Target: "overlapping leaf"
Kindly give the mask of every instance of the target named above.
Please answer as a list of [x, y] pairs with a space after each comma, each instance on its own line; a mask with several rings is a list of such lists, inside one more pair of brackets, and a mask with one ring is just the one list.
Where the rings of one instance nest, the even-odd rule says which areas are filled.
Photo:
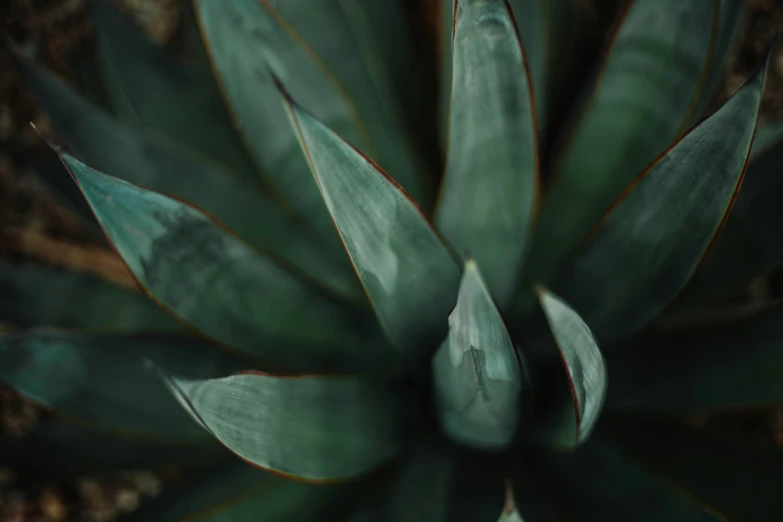
[[[345, 95], [355, 106], [369, 136], [371, 149], [362, 149], [388, 172], [418, 201], [426, 204], [427, 187], [423, 183], [421, 168], [413, 154], [401, 102], [401, 82], [410, 91], [414, 63], [409, 32], [403, 6], [396, 2], [367, 2], [363, 0], [291, 0], [282, 2], [260, 1], [270, 13], [277, 10], [282, 18], [278, 23], [284, 25], [289, 22], [292, 28], [314, 52], [345, 89]], [[296, 96], [305, 106], [319, 116], [319, 107], [305, 104], [305, 100]], [[286, 83], [293, 93], [297, 92], [292, 83], [295, 78], [289, 78]], [[280, 53], [283, 48], [275, 47], [273, 52]]]
[[464, 269], [456, 306], [449, 318], [449, 334], [434, 356], [432, 367], [441, 424], [451, 437], [477, 447], [503, 448], [509, 445], [517, 432], [517, 423], [521, 406], [520, 394], [530, 387], [526, 371], [522, 370], [514, 345], [474, 261], [469, 261]]
[[207, 163], [172, 144], [137, 131], [115, 120], [87, 102], [49, 74], [19, 56], [19, 63], [38, 98], [77, 154], [96, 168], [131, 182], [178, 197], [200, 206], [223, 221], [252, 245], [280, 256], [312, 275], [321, 284], [344, 295], [359, 299], [362, 293], [347, 263], [341, 263], [325, 255], [318, 240], [282, 212], [272, 200], [216, 165]]
[[710, 56], [710, 43], [717, 28], [716, 2], [700, 0], [666, 0], [655, 2], [639, 1], [630, 2], [607, 51], [589, 97], [555, 164], [553, 178], [542, 208], [530, 269], [533, 279], [549, 283], [553, 272], [637, 174], [676, 138], [690, 118], [690, 109], [695, 105]]
[[218, 87], [208, 71], [186, 66], [165, 49], [148, 40], [144, 34], [105, 0], [94, 0], [92, 13], [99, 44], [100, 71], [113, 109], [122, 120], [161, 132], [173, 140], [219, 161], [246, 179], [257, 179], [257, 175], [226, 110]]
[[367, 147], [367, 132], [354, 104], [317, 56], [316, 51], [309, 47], [268, 1], [241, 0], [225, 4], [199, 0], [195, 4], [201, 28], [217, 75], [229, 105], [258, 165], [291, 205], [321, 237], [327, 240], [335, 253], [342, 253], [326, 208], [291, 127], [272, 80], [272, 73], [289, 85], [297, 99], [321, 118], [332, 128], [356, 146]]
[[783, 370], [783, 350], [779, 349], [783, 341], [783, 312], [778, 308], [730, 322], [697, 327], [649, 336], [642, 340], [631, 341], [611, 354], [608, 361], [612, 382], [606, 407], [618, 410], [672, 412], [693, 414], [753, 407], [783, 402], [783, 381], [779, 378]]
[[412, 520], [424, 520], [434, 522], [496, 522], [503, 509], [504, 492], [503, 478], [491, 464], [479, 457], [471, 458], [425, 443], [411, 453], [400, 466], [384, 491], [359, 501], [356, 510], [346, 522], [370, 522], [381, 520], [392, 522], [406, 522]]
[[617, 339], [634, 332], [645, 325], [672, 301], [692, 275], [712, 243], [733, 203], [744, 175], [757, 118], [769, 55], [768, 51], [764, 64], [720, 110], [693, 129], [654, 162], [648, 168], [611, 210], [559, 278], [556, 288], [585, 319], [601, 340]]
[[555, 295], [540, 286], [537, 290], [540, 303], [552, 334], [558, 354], [562, 363], [570, 395], [566, 399], [562, 393], [554, 392], [554, 404], [551, 411], [547, 412], [541, 422], [540, 430], [545, 443], [559, 449], [572, 449], [586, 441], [598, 420], [605, 400], [607, 387], [607, 373], [604, 359], [589, 328], [574, 310]]
[[462, 256], [475, 258], [482, 267], [493, 297], [502, 305], [511, 298], [526, 253], [538, 197], [539, 160], [535, 110], [526, 61], [512, 13], [504, 0], [481, 1], [461, 0], [457, 5], [454, 39], [449, 136], [447, 165], [435, 221], [439, 229]]
[[755, 277], [762, 275], [783, 264], [783, 242], [775, 239], [783, 227], [783, 214], [779, 213], [778, 205], [783, 189], [783, 159], [781, 155], [783, 140], [783, 124], [760, 125], [755, 135], [748, 169], [735, 203], [715, 243], [676, 304], [680, 306], [686, 306], [740, 286]]
[[574, 453], [563, 455], [541, 455], [541, 470], [552, 486], [557, 488], [557, 508], [563, 520], [577, 520], [585, 522], [624, 522], [633, 521], [656, 522], [686, 521], [693, 522], [727, 522], [724, 518], [707, 506], [700, 505], [674, 484], [664, 482], [640, 467], [603, 441], [592, 441]]
[[719, 16], [717, 32], [713, 32], [710, 51], [711, 56], [706, 75], [702, 77], [703, 85], [699, 90], [700, 95], [697, 107], [693, 113], [692, 123], [694, 124], [701, 118], [711, 102], [717, 89], [721, 84], [725, 70], [725, 66], [734, 50], [739, 32], [745, 17], [747, 3], [743, 0], [719, 0], [717, 4], [719, 8]]
[[180, 441], [184, 443], [205, 442], [209, 437], [188, 418], [148, 366], [147, 359], [154, 361], [162, 367], [195, 378], [218, 377], [235, 371], [241, 367], [238, 361], [221, 352], [214, 346], [192, 337], [169, 334], [109, 334], [73, 332], [65, 333], [29, 330], [23, 333], [0, 335], [0, 380], [34, 402], [54, 410], [64, 417], [106, 433], [131, 434], [146, 440]]
[[746, 439], [692, 427], [680, 422], [658, 417], [623, 419], [602, 425], [602, 431], [612, 443], [668, 482], [674, 483], [700, 502], [723, 514], [724, 518], [736, 522], [774, 521], [783, 517], [783, 504], [779, 492], [783, 486], [783, 451], [770, 445], [762, 445]]
[[80, 273], [64, 271], [35, 264], [16, 264], [0, 261], [0, 319], [24, 328], [42, 325], [70, 328], [100, 329], [121, 331], [177, 331], [182, 329], [181, 325], [171, 316], [158, 308], [144, 294], [120, 288], [96, 278]]
[[454, 260], [420, 211], [401, 189], [378, 167], [314, 117], [295, 104], [289, 97], [287, 101], [293, 124], [297, 131], [334, 222], [383, 327], [392, 341], [407, 356], [416, 359], [429, 357], [445, 335], [447, 316], [455, 301], [459, 283], [459, 270]]
[[138, 280], [158, 302], [208, 336], [243, 352], [261, 357], [272, 363], [298, 369], [333, 369], [383, 367], [387, 350], [381, 345], [371, 343], [357, 313], [317, 292], [278, 263], [252, 249], [195, 207], [98, 172], [59, 150], [65, 164], [77, 181], [111, 242]]
[[282, 474], [316, 482], [345, 479], [364, 474], [385, 463], [399, 451], [402, 438], [402, 411], [400, 403], [385, 383], [360, 377], [280, 376], [248, 371], [220, 379], [194, 380], [171, 376], [164, 377], [172, 392], [196, 421], [242, 459], [255, 465]]

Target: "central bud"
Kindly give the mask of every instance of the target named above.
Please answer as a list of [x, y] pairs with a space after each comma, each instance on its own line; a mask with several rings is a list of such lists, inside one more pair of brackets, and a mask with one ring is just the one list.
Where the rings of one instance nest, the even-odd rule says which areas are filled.
[[528, 387], [526, 375], [522, 370], [519, 358], [498, 309], [492, 299], [475, 263], [468, 260], [462, 277], [456, 306], [449, 318], [449, 331], [447, 337], [434, 356], [432, 366], [437, 408], [443, 431], [457, 443], [478, 449], [501, 449], [510, 445], [515, 435], [520, 413], [520, 396]]

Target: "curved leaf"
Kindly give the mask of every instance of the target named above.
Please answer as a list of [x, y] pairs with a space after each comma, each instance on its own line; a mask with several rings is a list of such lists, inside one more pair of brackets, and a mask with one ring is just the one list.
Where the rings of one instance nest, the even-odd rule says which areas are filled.
[[637, 174], [674, 140], [689, 117], [688, 110], [693, 104], [708, 61], [711, 38], [717, 25], [716, 1], [694, 0], [664, 0], [653, 2], [637, 0], [629, 4], [608, 50], [587, 101], [556, 163], [552, 183], [544, 201], [535, 238], [530, 270], [532, 279], [549, 283], [554, 271]]
[[481, 276], [475, 262], [469, 260], [464, 269], [456, 306], [449, 318], [449, 335], [433, 357], [432, 368], [437, 400], [443, 428], [448, 434], [470, 446], [495, 448], [508, 446], [516, 435], [520, 406], [520, 395], [530, 384], [525, 373], [520, 369], [520, 361], [510, 336]]
[[503, 509], [504, 494], [503, 479], [498, 470], [481, 457], [470, 458], [430, 444], [422, 444], [408, 456], [391, 479], [391, 484], [373, 498], [375, 504], [367, 506], [367, 500], [360, 501], [356, 514], [346, 520], [350, 522], [371, 522], [379, 520], [390, 522], [424, 521], [431, 522], [496, 522]]
[[146, 503], [131, 515], [120, 520], [124, 522], [223, 522], [229, 520], [233, 522], [304, 522], [323, 518], [342, 491], [343, 487], [329, 487], [301, 483], [276, 476], [243, 464], [234, 464], [212, 471], [202, 478], [187, 482], [156, 499]]
[[505, 0], [480, 1], [462, 0], [457, 5], [455, 28], [447, 167], [435, 221], [439, 229], [462, 256], [475, 258], [483, 268], [492, 295], [502, 305], [510, 299], [526, 253], [538, 197], [539, 159], [535, 109], [526, 61], [513, 16]]
[[396, 183], [378, 167], [314, 117], [287, 98], [290, 115], [325, 200], [345, 247], [371, 301], [381, 324], [398, 349], [417, 358], [429, 357], [445, 336], [446, 318], [456, 299], [460, 275], [456, 263], [420, 211]]
[[165, 49], [155, 44], [114, 7], [105, 0], [94, 0], [92, 4], [92, 17], [98, 38], [100, 72], [113, 108], [122, 120], [159, 131], [173, 140], [222, 162], [246, 179], [257, 179], [253, 164], [244, 149], [223, 103], [222, 97], [214, 79], [205, 71], [187, 67]]
[[[402, 5], [397, 2], [368, 2], [364, 0], [290, 0], [283, 2], [260, 0], [270, 13], [277, 10], [282, 18], [281, 25], [288, 23], [319, 57], [323, 63], [345, 89], [345, 96], [353, 103], [365, 126], [373, 149], [362, 149], [388, 172], [418, 201], [426, 202], [421, 166], [411, 152], [411, 139], [405, 133], [401, 102], [397, 90], [399, 82], [406, 82], [410, 88], [414, 56], [408, 51], [410, 37]], [[292, 79], [285, 82], [293, 92], [297, 93]], [[319, 114], [319, 107], [306, 105], [314, 114]], [[281, 49], [275, 48], [273, 52], [280, 53]], [[304, 103], [305, 99], [296, 97]]]
[[783, 187], [783, 124], [777, 123], [770, 125], [759, 125], [751, 149], [751, 162], [738, 195], [724, 226], [715, 241], [713, 246], [674, 306], [687, 306], [732, 289], [783, 264], [783, 242], [778, 237], [783, 227], [783, 215], [778, 210]]
[[170, 376], [164, 377], [171, 391], [197, 422], [242, 459], [257, 466], [288, 476], [315, 482], [323, 482], [349, 478], [366, 473], [388, 461], [400, 449], [402, 413], [397, 400], [385, 384], [359, 377], [281, 376], [247, 371], [221, 379], [193, 380]]
[[537, 290], [540, 303], [552, 334], [564, 369], [570, 390], [570, 400], [542, 421], [541, 430], [546, 443], [557, 448], [571, 449], [585, 442], [589, 436], [599, 418], [606, 397], [607, 385], [607, 372], [603, 357], [589, 328], [574, 310], [556, 296], [539, 286]]
[[177, 441], [185, 443], [202, 442], [209, 438], [181, 410], [154, 373], [148, 370], [147, 358], [164, 368], [195, 378], [207, 378], [225, 375], [242, 368], [238, 361], [222, 353], [214, 346], [192, 337], [168, 334], [108, 334], [77, 332], [64, 333], [40, 331], [27, 332], [0, 336], [0, 380], [34, 402], [52, 409], [63, 416], [102, 432], [137, 436], [141, 438]]
[[14, 264], [0, 260], [0, 320], [7, 321], [23, 328], [43, 325], [68, 328], [103, 329], [123, 331], [181, 331], [182, 327], [173, 317], [158, 308], [143, 294], [126, 290], [85, 274], [63, 271], [36, 264]]
[[545, 472], [553, 486], [557, 488], [557, 509], [562, 512], [562, 520], [577, 520], [583, 522], [670, 522], [677, 521], [700, 522], [728, 522], [725, 518], [698, 504], [678, 488], [660, 481], [658, 477], [648, 473], [631, 462], [621, 453], [605, 444], [592, 441], [584, 447], [573, 453], [562, 455], [542, 455]]
[[307, 165], [306, 158], [298, 146], [295, 133], [291, 127], [272, 80], [271, 73], [291, 84], [294, 94], [341, 135], [356, 145], [362, 143], [363, 124], [357, 123], [355, 108], [344, 97], [340, 86], [325, 71], [315, 54], [287, 24], [283, 25], [276, 11], [258, 0], [239, 0], [227, 3], [216, 3], [209, 0], [194, 0], [197, 15], [213, 66], [233, 114], [256, 162], [290, 204], [322, 238], [327, 239], [334, 252], [342, 254], [331, 220]]
[[600, 339], [611, 340], [623, 337], [643, 327], [666, 307], [677, 295], [695, 271], [714, 239], [730, 210], [743, 179], [754, 131], [766, 73], [766, 63], [721, 109], [688, 133], [650, 166], [611, 210], [559, 279], [556, 288], [584, 318]]
[[656, 473], [687, 491], [691, 495], [720, 513], [733, 522], [779, 521], [783, 515], [783, 502], [779, 494], [783, 484], [783, 449], [762, 446], [748, 440], [734, 439], [722, 434], [688, 426], [683, 423], [655, 417], [623, 419], [601, 427], [602, 431], [613, 444]]
[[783, 350], [779, 349], [783, 341], [783, 310], [777, 309], [723, 324], [711, 325], [649, 336], [642, 340], [634, 340], [627, 346], [611, 352], [608, 362], [613, 379], [606, 407], [624, 411], [646, 411], [696, 413], [754, 407], [783, 402]]
[[20, 65], [38, 98], [76, 153], [98, 169], [108, 172], [127, 181], [178, 197], [202, 207], [222, 220], [252, 245], [280, 256], [306, 271], [328, 288], [356, 299], [361, 298], [361, 290], [346, 262], [339, 264], [323, 254], [317, 239], [284, 214], [276, 203], [252, 187], [232, 177], [230, 173], [202, 161], [176, 146], [141, 133], [113, 119], [81, 98], [48, 73], [18, 56]]
[[207, 336], [244, 352], [264, 358], [273, 363], [300, 369], [334, 369], [384, 367], [385, 348], [377, 345], [369, 348], [370, 340], [360, 315], [318, 293], [271, 259], [256, 252], [195, 207], [98, 172], [59, 150], [64, 162], [81, 188], [108, 237], [129, 268], [153, 297], [173, 313], [192, 324]]

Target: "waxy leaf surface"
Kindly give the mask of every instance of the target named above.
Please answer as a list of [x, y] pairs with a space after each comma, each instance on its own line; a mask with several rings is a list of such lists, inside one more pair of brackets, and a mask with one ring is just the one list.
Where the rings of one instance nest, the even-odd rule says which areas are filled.
[[560, 449], [571, 449], [585, 442], [589, 436], [599, 418], [606, 397], [607, 385], [607, 375], [606, 364], [590, 329], [576, 312], [557, 296], [539, 286], [538, 291], [539, 300], [553, 337], [557, 351], [565, 371], [570, 393], [567, 401], [556, 401], [563, 403], [542, 421], [542, 430], [546, 443]]
[[484, 448], [502, 448], [511, 443], [516, 432], [520, 408], [520, 395], [529, 385], [526, 372], [522, 371], [517, 353], [501, 316], [492, 299], [475, 262], [470, 261], [465, 265], [456, 306], [449, 318], [449, 335], [434, 356], [432, 365], [437, 401], [443, 429], [452, 437], [472, 446]]
[[379, 319], [389, 338], [406, 357], [413, 355], [415, 359], [430, 357], [445, 336], [449, 311], [454, 306], [460, 278], [458, 266], [422, 213], [395, 182], [386, 176], [382, 170], [289, 98], [288, 103], [292, 121], [298, 132], [302, 146], [309, 159], [324, 198], [347, 251]]
[[513, 16], [504, 0], [460, 0], [457, 5], [454, 40], [447, 166], [435, 219], [438, 228], [462, 257], [475, 259], [482, 268], [493, 297], [502, 304], [510, 300], [526, 253], [537, 201], [539, 160], [535, 110], [525, 58]]
[[362, 475], [383, 464], [400, 450], [402, 422], [400, 406], [390, 389], [383, 383], [359, 377], [299, 376], [279, 376], [254, 372], [242, 372], [222, 379], [193, 380], [170, 376], [165, 378], [172, 392], [198, 423], [243, 460], [255, 465], [284, 475], [316, 482], [327, 482]]
[[103, 174], [60, 151], [63, 160], [80, 186], [109, 239], [137, 279], [158, 302], [208, 336], [237, 350], [260, 357], [274, 364], [299, 369], [334, 370], [374, 363], [383, 366], [384, 347], [369, 342], [358, 313], [318, 292], [275, 261], [252, 249], [198, 209], [185, 203]]
[[691, 277], [718, 233], [734, 201], [745, 173], [766, 73], [768, 54], [764, 66], [752, 76], [742, 88], [715, 113], [692, 130], [655, 161], [610, 211], [561, 275], [555, 287], [583, 317], [602, 341], [620, 338], [639, 330], [671, 303]]

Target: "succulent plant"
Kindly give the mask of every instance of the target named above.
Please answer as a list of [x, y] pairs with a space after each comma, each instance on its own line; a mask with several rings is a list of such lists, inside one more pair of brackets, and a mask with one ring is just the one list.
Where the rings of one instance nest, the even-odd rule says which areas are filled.
[[783, 261], [775, 204], [782, 188], [774, 167], [782, 131], [756, 126], [769, 52], [760, 68], [719, 110], [703, 117], [737, 26], [743, 2], [690, 0], [628, 1], [570, 119], [556, 119], [579, 20], [572, 1], [466, 0], [445, 3], [446, 60], [445, 173], [436, 198], [410, 113], [415, 55], [398, 2], [194, 0], [194, 6], [212, 72], [197, 58], [185, 64], [147, 41], [106, 6], [96, 2], [101, 67], [111, 113], [80, 97], [15, 51], [21, 68], [75, 155], [53, 146], [81, 190], [104, 233], [150, 299], [88, 277], [10, 263], [2, 264], [2, 320], [29, 328], [0, 338], [0, 379], [74, 423], [58, 422], [13, 454], [35, 451], [46, 466], [99, 466], [170, 462], [208, 468], [204, 479], [165, 496], [138, 513], [140, 520], [513, 520], [771, 521], [780, 519], [781, 451], [686, 423], [694, 415], [755, 407], [783, 400], [783, 330], [779, 305], [735, 306], [714, 297]]

